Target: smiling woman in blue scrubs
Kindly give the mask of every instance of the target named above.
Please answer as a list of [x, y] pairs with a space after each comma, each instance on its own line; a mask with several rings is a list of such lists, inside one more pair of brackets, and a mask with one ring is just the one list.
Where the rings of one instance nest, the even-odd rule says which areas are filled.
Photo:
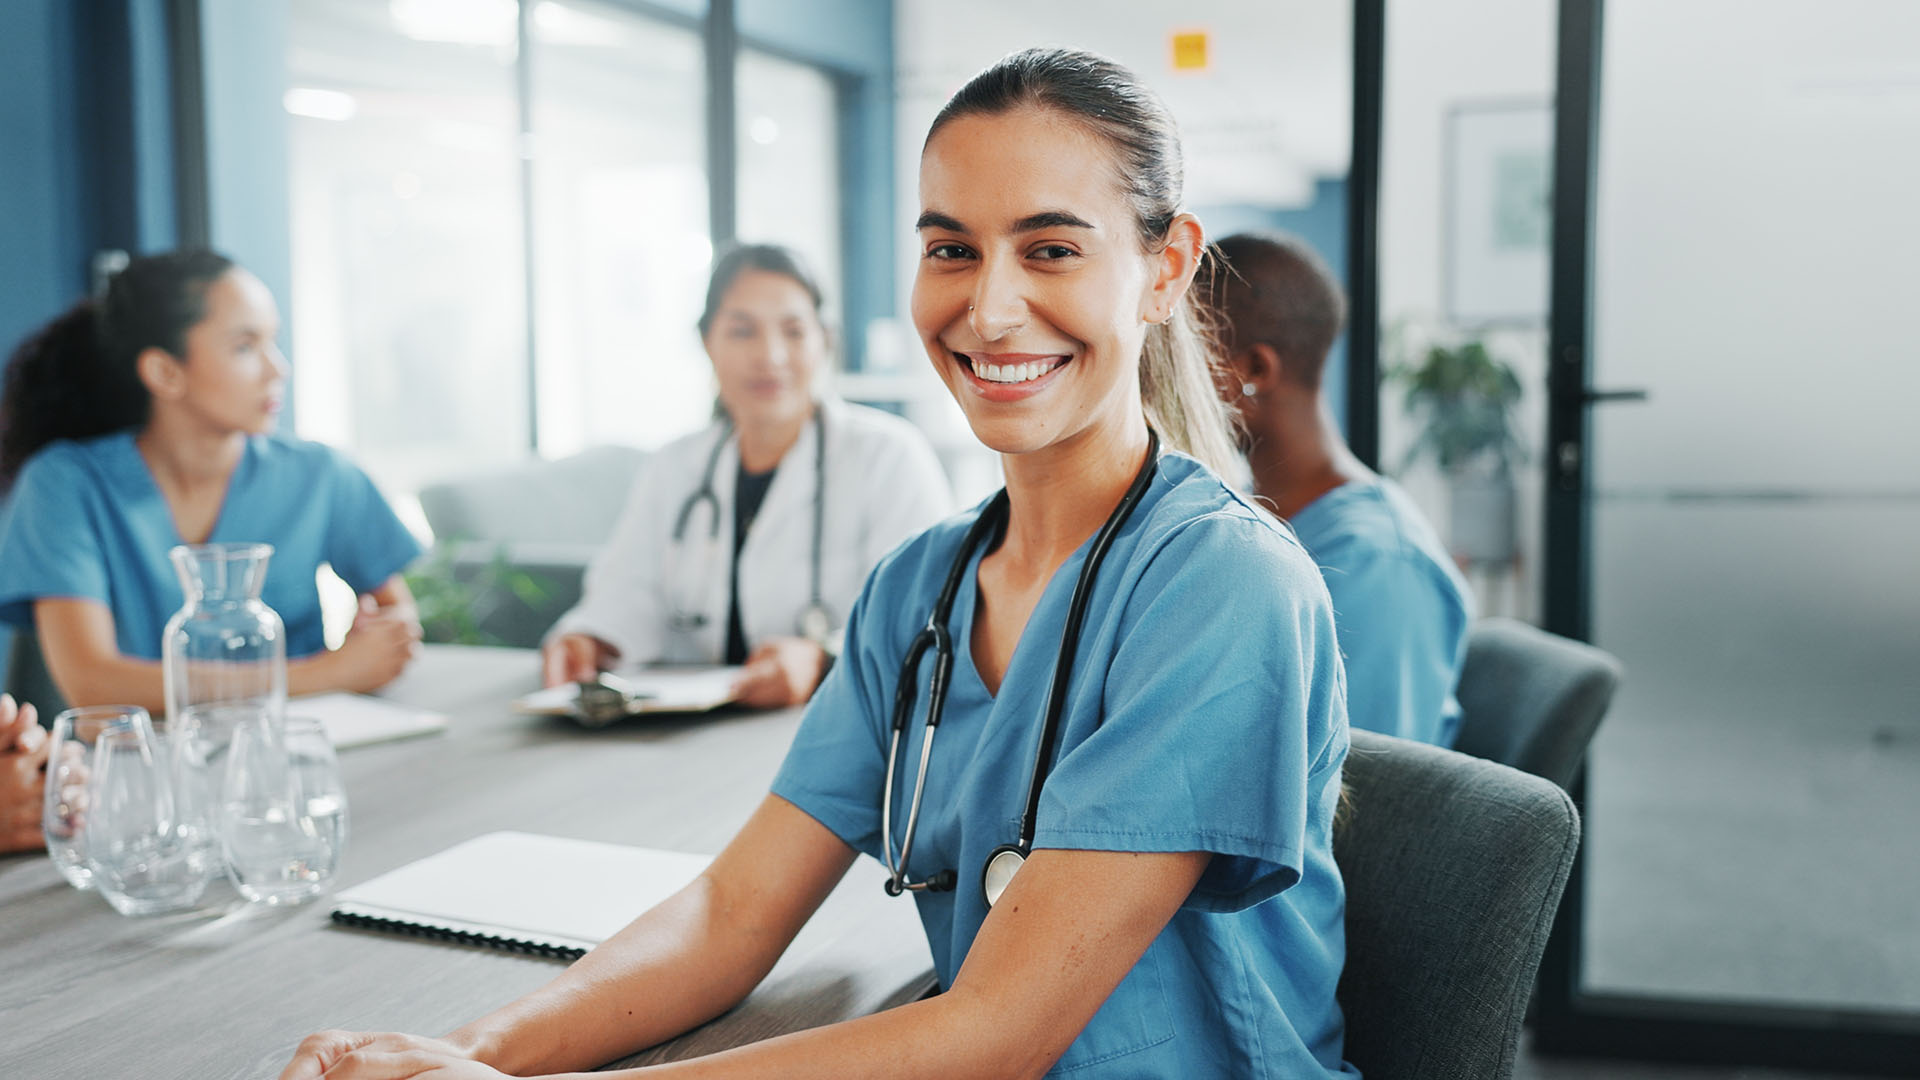
[[[1085, 53], [1034, 50], [1004, 60], [966, 85], [937, 117], [921, 158], [920, 262], [911, 310], [929, 356], [982, 442], [1002, 455], [1006, 494], [901, 546], [872, 574], [853, 613], [842, 658], [816, 694], [769, 798], [701, 878], [596, 949], [548, 986], [439, 1040], [326, 1031], [305, 1041], [283, 1078], [530, 1075], [591, 1067], [689, 1029], [744, 998], [861, 851], [890, 861], [912, 844], [888, 890], [913, 889], [944, 992], [894, 1010], [632, 1075], [831, 1077], [1349, 1077], [1335, 989], [1344, 958], [1343, 889], [1329, 846], [1348, 734], [1332, 611], [1317, 571], [1284, 527], [1231, 492], [1205, 463], [1227, 463], [1233, 445], [1185, 304], [1204, 244], [1198, 220], [1179, 211], [1179, 145], [1167, 111], [1123, 69]], [[1028, 837], [1022, 834], [1050, 686], [1061, 689], [1058, 736]], [[896, 746], [895, 697], [907, 662], [917, 702]], [[938, 727], [925, 716], [936, 666], [952, 661]], [[952, 647], [915, 651], [932, 611]], [[1027, 859], [1010, 878], [996, 853], [1023, 839]], [[1065, 683], [1054, 682], [1064, 641], [1074, 664]], [[953, 605], [942, 620], [936, 600], [951, 581]]]
[[[288, 371], [274, 342], [280, 325], [272, 294], [257, 278], [215, 252], [185, 251], [135, 259], [112, 279], [101, 301], [84, 301], [20, 346], [10, 364], [0, 411], [0, 487], [8, 496], [0, 527], [0, 620], [37, 631], [50, 674], [69, 703], [164, 706], [160, 654], [161, 631], [185, 600], [167, 553], [178, 544], [262, 541], [273, 545], [262, 597], [286, 623], [289, 692], [376, 689], [400, 673], [420, 635], [411, 597], [397, 573], [420, 549], [363, 472], [328, 447], [273, 433]], [[315, 573], [324, 561], [361, 595], [361, 611], [341, 648], [329, 652], [324, 642]]]

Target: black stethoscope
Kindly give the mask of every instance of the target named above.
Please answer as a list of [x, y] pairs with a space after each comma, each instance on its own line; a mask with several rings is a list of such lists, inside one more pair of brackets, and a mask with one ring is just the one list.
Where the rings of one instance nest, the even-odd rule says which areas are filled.
[[[824, 512], [825, 456], [826, 434], [823, 404], [816, 403], [813, 418], [815, 433], [813, 516], [811, 543], [810, 601], [797, 620], [796, 629], [799, 635], [825, 648], [830, 647], [833, 630], [832, 616], [824, 603], [822, 591], [822, 536]], [[732, 431], [731, 419], [722, 419], [720, 431], [706, 462], [700, 485], [685, 501], [679, 511], [672, 535], [674, 544], [684, 544], [690, 519], [696, 508], [703, 503], [709, 506], [710, 524], [705, 543], [708, 552], [705, 571], [692, 579], [695, 587], [708, 581], [716, 561], [722, 516], [714, 480], [717, 464]], [[692, 633], [706, 627], [708, 616], [686, 604], [670, 615], [670, 626], [675, 632]]]
[[[884, 887], [891, 897], [907, 891], [948, 891], [957, 887], [957, 871], [943, 869], [920, 882], [908, 882], [906, 869], [915, 835], [935, 731], [940, 721], [955, 656], [953, 641], [947, 626], [955, 599], [975, 551], [990, 534], [996, 538], [1004, 531], [1009, 503], [1004, 487], [988, 504], [966, 534], [925, 625], [908, 648], [897, 683], [882, 808], [883, 842], [889, 876]], [[1147, 457], [1123, 497], [1095, 537], [1071, 596], [1055, 669], [1047, 691], [1044, 718], [1018, 839], [993, 850], [982, 870], [982, 890], [988, 907], [992, 908], [1031, 852], [1043, 784], [1049, 773], [1078, 641], [1097, 572], [1114, 538], [1142, 498], [1157, 470], [1159, 438], [1150, 427]], [[922, 745], [901, 848], [896, 862], [891, 829], [894, 784], [899, 751], [915, 705], [915, 676], [920, 659], [930, 647], [935, 652]]]

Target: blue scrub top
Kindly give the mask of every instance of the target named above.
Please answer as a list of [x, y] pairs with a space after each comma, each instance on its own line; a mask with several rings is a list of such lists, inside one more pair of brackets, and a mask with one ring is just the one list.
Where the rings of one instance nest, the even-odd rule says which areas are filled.
[[[1090, 1077], [1306, 1077], [1358, 1075], [1342, 1062], [1343, 1022], [1334, 994], [1344, 959], [1344, 888], [1329, 848], [1348, 740], [1343, 679], [1327, 592], [1307, 556], [1276, 522], [1247, 506], [1193, 459], [1170, 453], [1102, 565], [1087, 613], [1062, 723], [1059, 755], [1043, 789], [1036, 848], [1215, 853], [1197, 888], [1050, 1073]], [[957, 869], [956, 891], [914, 894], [942, 985], [951, 986], [987, 913], [980, 882], [988, 853], [1017, 839], [1043, 706], [1069, 602], [1088, 544], [1054, 574], [1033, 612], [996, 697], [988, 693], [970, 658], [979, 553], [973, 555], [950, 622], [956, 652], [949, 696], [934, 744], [910, 876]], [[910, 540], [874, 570], [851, 616], [842, 657], [814, 697], [773, 789], [860, 851], [881, 858], [880, 807], [893, 694], [906, 648], [923, 625], [978, 508]], [[917, 768], [932, 651], [917, 671], [919, 713], [903, 750], [894, 826], [900, 844], [913, 766]]]
[[[125, 656], [159, 660], [164, 626], [185, 600], [168, 551], [182, 542], [170, 510], [128, 431], [83, 441], [57, 441], [37, 452], [21, 471], [0, 521], [0, 621], [31, 629], [34, 601], [44, 597], [88, 599], [106, 605], [114, 618], [118, 649]], [[420, 547], [361, 469], [327, 446], [280, 436], [250, 437], [233, 476], [208, 542], [266, 542], [274, 547], [261, 597], [285, 622], [288, 656], [306, 656], [325, 649], [316, 573], [324, 562], [358, 592], [372, 591], [420, 554]]]
[[1472, 609], [1467, 586], [1430, 525], [1408, 495], [1390, 480], [1378, 479], [1346, 483], [1322, 495], [1290, 519], [1297, 536], [1320, 567], [1333, 602], [1348, 679], [1350, 721], [1355, 727], [1449, 747], [1457, 737], [1462, 712], [1454, 693], [1463, 663]]

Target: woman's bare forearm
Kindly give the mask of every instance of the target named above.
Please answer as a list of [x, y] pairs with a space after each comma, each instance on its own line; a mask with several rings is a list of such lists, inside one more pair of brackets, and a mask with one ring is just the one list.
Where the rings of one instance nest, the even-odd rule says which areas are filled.
[[450, 1034], [449, 1040], [509, 1075], [590, 1069], [680, 1034], [732, 1008], [758, 985], [853, 860], [854, 853], [819, 824], [783, 800], [770, 796], [706, 873], [580, 959], [547, 986]]
[[927, 1080], [963, 1077], [1039, 1077], [1052, 1067], [1170, 919], [1208, 864], [1206, 853], [1130, 853], [1037, 850], [987, 918], [950, 990], [939, 996], [866, 1017], [796, 1033], [701, 1058], [614, 1074], [631, 1078], [701, 1080], [779, 1076], [785, 1080]]
[[[161, 662], [128, 656], [117, 649], [112, 616], [104, 606], [91, 601], [57, 598], [36, 602], [36, 631], [47, 668], [61, 693], [72, 706], [105, 705], [138, 705], [157, 717], [164, 715], [166, 706], [163, 668]], [[288, 692], [296, 695], [337, 689], [339, 681], [330, 651], [288, 662]]]
[[783, 1080], [912, 1080], [916, 1078], [1015, 1078], [1043, 1076], [1056, 1056], [1034, 1046], [1034, 1053], [1023, 1053], [1007, 1036], [1024, 1026], [986, 1002], [951, 993], [840, 1023], [798, 1032], [698, 1058], [618, 1072], [568, 1073], [550, 1080], [721, 1080], [778, 1076]]
[[479, 1059], [511, 1075], [593, 1068], [680, 1034], [726, 1011], [745, 997], [778, 959], [778, 950], [766, 958], [729, 930], [725, 903], [712, 879], [703, 876], [577, 961], [545, 987], [451, 1033], [449, 1041], [470, 1049]]

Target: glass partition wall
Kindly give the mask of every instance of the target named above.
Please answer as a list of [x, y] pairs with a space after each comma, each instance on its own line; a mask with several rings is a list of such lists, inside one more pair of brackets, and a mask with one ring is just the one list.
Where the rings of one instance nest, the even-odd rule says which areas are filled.
[[302, 435], [351, 449], [389, 482], [410, 490], [423, 478], [520, 458], [528, 442], [524, 284], [513, 24], [434, 23], [413, 7], [378, 0], [297, 0], [289, 6], [288, 88], [283, 102], [289, 119], [292, 274], [292, 355], [300, 367], [295, 422]]
[[1547, 540], [1549, 626], [1590, 639], [1623, 659], [1628, 675], [1588, 756], [1585, 849], [1550, 958], [1537, 1042], [1550, 1048], [1920, 1074], [1920, 750], [1920, 432], [1906, 414], [1920, 383], [1905, 300], [1920, 290], [1920, 272], [1904, 249], [1919, 232], [1920, 8], [1892, 1], [1570, 0], [1562, 5], [1562, 147], [1555, 274], [1553, 512]]
[[649, 446], [705, 422], [713, 383], [695, 328], [713, 247], [709, 240], [702, 41], [697, 29], [638, 18], [616, 5], [585, 0], [545, 0], [535, 7], [530, 33], [529, 98], [531, 107], [536, 371], [540, 412], [538, 448], [544, 457], [561, 456], [601, 442]]

